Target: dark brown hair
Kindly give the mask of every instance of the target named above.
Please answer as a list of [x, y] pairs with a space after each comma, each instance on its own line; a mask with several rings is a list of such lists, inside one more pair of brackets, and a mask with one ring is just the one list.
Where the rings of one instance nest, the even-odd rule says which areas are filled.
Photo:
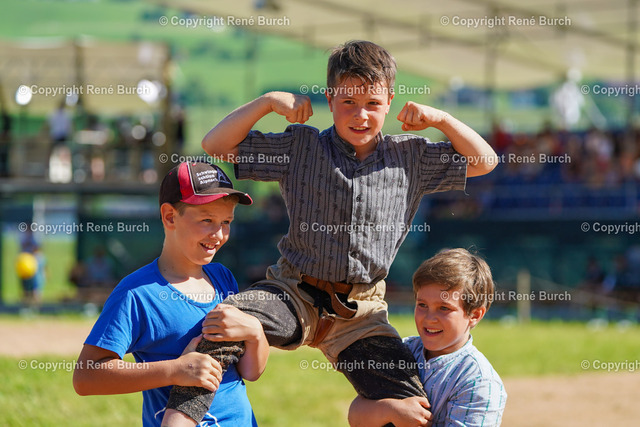
[[467, 249], [457, 248], [442, 251], [422, 263], [413, 275], [413, 290], [415, 296], [420, 288], [427, 285], [434, 284], [442, 285], [449, 291], [455, 290], [460, 292], [463, 308], [468, 316], [476, 308], [484, 307], [488, 310], [494, 298], [495, 287], [490, 269], [487, 263], [479, 256], [471, 253]]
[[395, 81], [396, 67], [396, 63], [393, 57], [382, 47], [372, 42], [359, 40], [353, 40], [335, 48], [330, 55], [328, 62], [327, 77], [327, 88], [335, 88], [346, 78], [358, 78], [362, 80], [364, 84], [373, 86], [378, 83], [385, 84], [391, 95]]

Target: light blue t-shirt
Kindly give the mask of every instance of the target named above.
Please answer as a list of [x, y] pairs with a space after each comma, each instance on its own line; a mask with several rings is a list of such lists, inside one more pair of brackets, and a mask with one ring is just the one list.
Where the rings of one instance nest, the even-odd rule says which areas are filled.
[[[159, 271], [157, 260], [124, 278], [114, 290], [107, 300], [103, 310], [85, 343], [116, 352], [121, 358], [127, 353], [132, 353], [137, 362], [150, 362], [178, 358], [191, 340], [201, 333], [202, 323], [206, 314], [229, 295], [238, 292], [238, 286], [230, 271], [220, 264], [212, 263], [203, 267], [214, 286], [216, 293], [213, 302], [197, 302], [187, 297], [166, 281]], [[225, 374], [211, 406], [200, 426], [257, 426], [247, 395], [245, 385], [233, 364]], [[170, 393], [171, 386], [143, 391], [143, 427], [160, 427], [164, 411]]]
[[506, 402], [507, 395], [501, 379], [488, 360], [472, 343], [471, 337], [463, 347], [452, 353], [432, 358], [428, 362], [425, 358], [425, 350], [419, 335], [402, 339], [415, 357], [421, 380], [431, 406], [430, 410], [433, 416], [433, 427], [450, 426], [460, 426], [464, 427], [489, 426], [493, 427], [500, 425]]

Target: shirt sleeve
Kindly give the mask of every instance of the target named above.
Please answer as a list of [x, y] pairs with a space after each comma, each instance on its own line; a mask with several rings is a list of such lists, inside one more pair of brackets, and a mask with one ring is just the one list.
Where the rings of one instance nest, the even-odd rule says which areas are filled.
[[104, 308], [84, 344], [93, 345], [116, 353], [122, 358], [125, 354], [134, 351], [132, 349], [144, 326], [141, 323], [134, 297], [130, 292], [125, 290], [120, 292], [115, 291], [106, 301]]
[[210, 264], [207, 268], [211, 268], [211, 274], [215, 279], [219, 287], [218, 291], [219, 290], [221, 294], [221, 299], [223, 300], [230, 295], [237, 294], [239, 290], [237, 282], [231, 271], [227, 268], [221, 264], [215, 263], [216, 264]]
[[446, 427], [453, 427], [498, 426], [500, 425], [506, 402], [506, 394], [503, 384], [499, 381], [489, 378], [478, 378], [466, 382], [450, 399], [447, 403]]
[[467, 166], [464, 157], [455, 150], [450, 142], [431, 142], [424, 138], [420, 146], [421, 150], [420, 157], [420, 187], [423, 194], [447, 191], [452, 190], [464, 190], [466, 185], [466, 180]]
[[265, 134], [254, 130], [250, 131], [246, 138], [239, 144], [237, 162], [235, 166], [236, 179], [249, 179], [257, 181], [280, 181], [289, 169], [292, 153], [292, 147], [303, 131], [302, 126], [289, 126], [283, 133], [269, 133]]

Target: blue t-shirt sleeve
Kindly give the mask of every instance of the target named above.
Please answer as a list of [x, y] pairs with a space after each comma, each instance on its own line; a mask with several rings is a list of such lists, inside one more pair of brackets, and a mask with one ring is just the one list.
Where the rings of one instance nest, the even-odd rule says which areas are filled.
[[212, 263], [205, 267], [209, 275], [217, 283], [217, 291], [220, 292], [220, 302], [229, 296], [239, 292], [237, 281], [229, 269], [218, 263]]
[[91, 332], [85, 342], [85, 344], [93, 345], [116, 353], [122, 358], [127, 353], [131, 351], [144, 329], [139, 311], [139, 308], [133, 295], [129, 290], [121, 289], [117, 287], [107, 300], [103, 309]]

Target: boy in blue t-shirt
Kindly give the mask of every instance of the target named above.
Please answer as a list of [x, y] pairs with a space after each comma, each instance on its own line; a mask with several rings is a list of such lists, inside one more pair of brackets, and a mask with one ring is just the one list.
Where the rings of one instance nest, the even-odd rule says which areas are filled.
[[[165, 238], [161, 255], [156, 260], [124, 278], [110, 295], [79, 356], [73, 379], [74, 388], [79, 395], [115, 394], [143, 391], [143, 426], [160, 426], [164, 417], [172, 425], [193, 425], [193, 421], [178, 411], [165, 410], [172, 385], [216, 392], [216, 399], [206, 410], [206, 414], [200, 425], [233, 426], [257, 425], [241, 378], [256, 380], [264, 370], [268, 356], [268, 345], [261, 324], [256, 318], [228, 305], [218, 305], [228, 296], [238, 292], [238, 286], [230, 271], [220, 264], [210, 262], [219, 249], [228, 240], [236, 203], [248, 205], [253, 202], [248, 195], [234, 189], [230, 180], [219, 167], [206, 163], [182, 163], [168, 172], [161, 185], [159, 199]], [[219, 362], [208, 355], [194, 351], [203, 337], [213, 341], [244, 341], [246, 351], [235, 358], [223, 376]], [[133, 353], [135, 363], [121, 360], [126, 353]]]
[[443, 251], [422, 263], [413, 275], [413, 289], [416, 300], [415, 319], [418, 335], [403, 339], [404, 343], [414, 356], [421, 381], [428, 397], [370, 400], [358, 396], [350, 406], [349, 421], [351, 426], [380, 426], [389, 423], [398, 425], [465, 426], [499, 426], [504, 412], [507, 396], [501, 379], [485, 356], [473, 345], [470, 330], [481, 321], [493, 301], [494, 285], [490, 269], [484, 260], [464, 249], [459, 248]]

